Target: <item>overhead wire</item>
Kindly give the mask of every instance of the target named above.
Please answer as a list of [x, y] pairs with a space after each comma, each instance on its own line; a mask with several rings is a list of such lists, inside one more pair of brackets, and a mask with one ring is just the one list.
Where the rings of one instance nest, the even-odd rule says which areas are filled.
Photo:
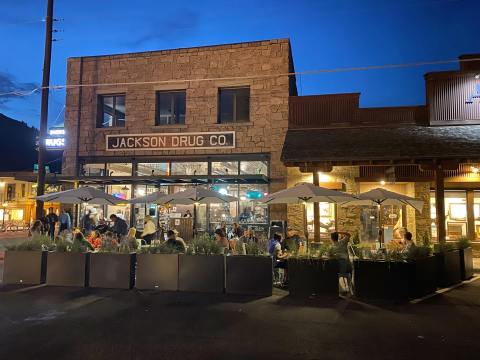
[[439, 65], [465, 62], [480, 61], [480, 58], [468, 58], [466, 59], [460, 59], [416, 62], [395, 64], [376, 65], [325, 69], [307, 70], [303, 71], [271, 74], [266, 74], [239, 76], [235, 76], [208, 78], [162, 80], [146, 81], [116, 82], [112, 83], [67, 84], [63, 85], [53, 85], [46, 87], [38, 87], [27, 91], [23, 90], [15, 90], [5, 93], [0, 93], [0, 96], [28, 96], [39, 90], [45, 89], [56, 90], [60, 90], [77, 88], [125, 86], [146, 85], [168, 84], [175, 83], [187, 83], [209, 81], [218, 81], [264, 79], [288, 76], [299, 76], [333, 73], [378, 70], [424, 66], [429, 65]]

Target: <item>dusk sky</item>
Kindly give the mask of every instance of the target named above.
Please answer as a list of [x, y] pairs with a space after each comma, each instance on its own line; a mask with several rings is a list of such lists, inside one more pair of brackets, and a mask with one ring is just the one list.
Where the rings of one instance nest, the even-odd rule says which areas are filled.
[[[63, 20], [55, 23], [55, 28], [62, 31], [54, 35], [57, 41], [53, 44], [51, 85], [63, 85], [66, 80], [66, 61], [68, 57], [154, 50], [280, 38], [291, 38], [296, 71], [457, 59], [459, 54], [480, 53], [479, 26], [480, 0], [245, 0], [241, 2], [214, 0], [182, 1], [132, 0], [55, 0], [55, 17]], [[44, 24], [41, 20], [45, 14], [46, 0], [0, 0], [0, 36], [2, 43], [0, 62], [0, 94], [15, 89], [26, 90], [40, 86], [42, 75], [44, 36]], [[457, 64], [299, 76], [297, 80], [299, 95], [351, 92], [361, 92], [361, 107], [423, 104], [425, 100], [423, 74], [430, 71], [457, 69]], [[34, 126], [39, 125], [40, 97], [38, 93], [27, 97], [0, 96], [0, 112]], [[64, 90], [53, 90], [50, 99], [49, 126], [63, 119]]]

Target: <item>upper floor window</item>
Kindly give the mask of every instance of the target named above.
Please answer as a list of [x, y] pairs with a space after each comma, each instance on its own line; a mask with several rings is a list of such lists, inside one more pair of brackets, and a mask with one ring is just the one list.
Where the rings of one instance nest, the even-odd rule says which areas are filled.
[[185, 90], [180, 90], [178, 91], [158, 91], [156, 95], [157, 99], [156, 125], [166, 125], [183, 124], [185, 123], [186, 103], [186, 94]]
[[250, 87], [239, 87], [237, 88], [219, 88], [219, 103], [218, 122], [222, 123], [249, 122], [250, 98]]
[[125, 94], [117, 94], [115, 95], [100, 95], [98, 103], [98, 127], [106, 128], [111, 127], [125, 127]]

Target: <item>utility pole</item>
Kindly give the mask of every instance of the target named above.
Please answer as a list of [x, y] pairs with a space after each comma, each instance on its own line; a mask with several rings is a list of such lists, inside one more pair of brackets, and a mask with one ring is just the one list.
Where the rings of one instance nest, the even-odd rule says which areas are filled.
[[[53, 0], [48, 0], [46, 20], [46, 26], [44, 60], [42, 85], [41, 102], [40, 132], [39, 136], [38, 165], [37, 190], [37, 196], [40, 196], [44, 194], [46, 170], [45, 169], [45, 154], [46, 156], [45, 140], [47, 132], [48, 120], [48, 109], [49, 91], [50, 77], [51, 57], [53, 28]], [[38, 219], [43, 216], [43, 201], [36, 200], [36, 218]]]

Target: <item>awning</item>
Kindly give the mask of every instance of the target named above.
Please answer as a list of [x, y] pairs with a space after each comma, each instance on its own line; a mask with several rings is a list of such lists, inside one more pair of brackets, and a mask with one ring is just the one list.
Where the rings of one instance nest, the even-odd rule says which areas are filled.
[[[120, 184], [151, 185], [186, 184], [223, 184], [266, 184], [270, 181], [265, 175], [187, 175], [165, 176], [161, 177], [153, 176], [112, 176], [108, 177], [104, 176], [80, 176], [80, 177], [51, 174], [47, 174], [46, 179], [46, 183], [51, 184], [72, 183], [77, 182], [83, 185], [116, 185]], [[14, 177], [18, 180], [32, 182], [36, 182], [36, 174], [23, 174]]]
[[304, 164], [357, 165], [367, 165], [373, 163], [387, 163], [405, 164], [420, 163], [438, 160], [457, 160], [461, 162], [480, 161], [480, 126], [471, 125], [467, 126], [444, 126], [434, 127], [412, 125], [399, 127], [387, 127], [337, 128], [288, 130], [283, 149], [281, 158], [286, 166], [300, 166]]

